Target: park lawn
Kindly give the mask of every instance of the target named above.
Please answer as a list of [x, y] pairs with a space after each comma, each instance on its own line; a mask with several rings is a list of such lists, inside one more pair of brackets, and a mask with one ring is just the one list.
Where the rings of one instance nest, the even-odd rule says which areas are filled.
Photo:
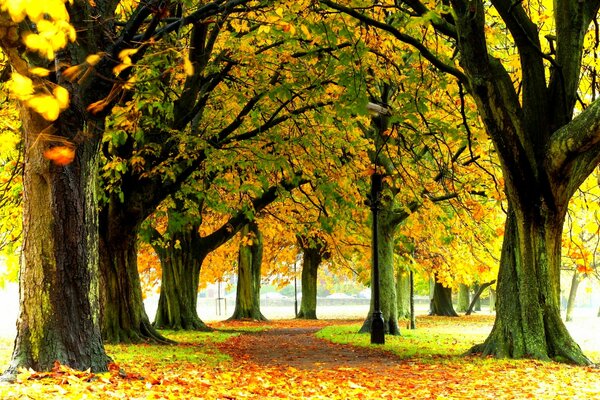
[[[108, 373], [97, 374], [73, 371], [59, 365], [53, 373], [22, 372], [15, 384], [0, 383], [0, 399], [253, 399], [276, 398], [350, 399], [417, 398], [451, 399], [588, 398], [600, 398], [600, 370], [588, 367], [577, 367], [557, 363], [526, 360], [498, 360], [490, 358], [465, 357], [461, 355], [474, 343], [484, 339], [491, 325], [489, 319], [478, 317], [460, 319], [425, 317], [418, 320], [418, 330], [402, 329], [402, 337], [387, 337], [383, 349], [399, 354], [397, 365], [378, 365], [376, 354], [383, 347], [369, 345], [369, 335], [356, 335], [359, 324], [355, 321], [319, 321], [314, 325], [323, 328], [316, 334], [325, 340], [365, 347], [374, 354], [372, 365], [329, 369], [305, 369], [282, 366], [258, 365], [242, 355], [231, 355], [221, 353], [219, 344], [232, 338], [243, 339], [244, 335], [257, 333], [264, 329], [309, 326], [311, 322], [279, 321], [272, 323], [221, 323], [213, 325], [219, 330], [211, 333], [191, 332], [164, 332], [166, 336], [178, 341], [178, 345], [106, 345], [115, 362]], [[0, 360], [7, 364], [13, 341], [0, 341]], [[598, 362], [598, 353], [590, 356]]]

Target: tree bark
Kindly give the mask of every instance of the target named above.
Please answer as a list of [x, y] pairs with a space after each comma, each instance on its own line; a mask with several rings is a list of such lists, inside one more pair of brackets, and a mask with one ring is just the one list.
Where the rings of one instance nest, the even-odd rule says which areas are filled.
[[238, 280], [236, 292], [236, 303], [234, 313], [228, 320], [250, 319], [259, 321], [263, 321], [267, 320], [262, 313], [260, 309], [260, 300], [261, 270], [263, 250], [263, 242], [262, 235], [256, 222], [250, 222], [241, 229], [241, 237], [250, 240], [252, 244], [241, 244], [239, 249], [238, 266]]
[[454, 309], [452, 302], [452, 289], [444, 286], [436, 280], [434, 285], [433, 296], [431, 302], [430, 315], [443, 316], [447, 316], [458, 317], [458, 315]]
[[[397, 223], [394, 221], [390, 223], [392, 219], [389, 212], [383, 210], [379, 212], [380, 217], [378, 226], [379, 230], [379, 253], [380, 285], [380, 304], [385, 326], [384, 330], [386, 334], [395, 335], [400, 335], [400, 331], [398, 323], [398, 313], [396, 292], [393, 259], [394, 240]], [[359, 332], [362, 333], [367, 333], [371, 331], [372, 314], [374, 310], [374, 296], [371, 296], [370, 311]], [[373, 288], [373, 283], [370, 287]]]
[[[79, 370], [106, 371], [110, 359], [105, 352], [100, 335], [98, 292], [98, 222], [96, 200], [96, 178], [100, 136], [98, 132], [89, 132], [90, 138], [77, 146], [75, 159], [68, 165], [60, 166], [44, 158], [43, 152], [59, 143], [40, 140], [39, 133], [49, 129], [50, 124], [28, 108], [21, 107], [21, 116], [25, 142], [23, 189], [23, 253], [20, 274], [20, 314], [17, 324], [17, 336], [7, 376], [14, 375], [20, 367], [46, 371], [53, 369], [55, 361]], [[72, 140], [76, 134], [88, 136], [80, 115], [73, 111], [67, 111], [54, 125], [54, 134]]]
[[484, 343], [473, 348], [472, 352], [501, 357], [521, 358], [530, 357], [544, 360], [553, 359], [565, 360], [578, 364], [591, 364], [578, 345], [574, 342], [561, 319], [560, 312], [559, 283], [559, 274], [562, 219], [554, 224], [540, 224], [538, 218], [524, 218], [513, 210], [509, 203], [497, 290], [497, 310], [495, 324], [489, 336]]
[[127, 208], [117, 200], [113, 198], [100, 212], [100, 266], [102, 318], [102, 336], [106, 343], [136, 343], [150, 341], [161, 343], [171, 342], [162, 336], [151, 324], [144, 307], [140, 280], [137, 265], [137, 236], [140, 221], [133, 216], [129, 217], [128, 211], [130, 206], [135, 209], [132, 203]]
[[575, 303], [577, 291], [581, 280], [581, 274], [576, 270], [575, 270], [572, 277], [568, 300], [567, 303], [565, 321], [572, 321], [572, 315]]
[[410, 272], [406, 267], [400, 266], [397, 273], [396, 282], [396, 289], [398, 304], [398, 318], [402, 319], [411, 317], [411, 313], [410, 309], [411, 305], [411, 299], [410, 295], [411, 291]]
[[458, 300], [456, 312], [465, 312], [468, 310], [470, 302], [470, 290], [469, 286], [461, 283], [459, 285]]
[[211, 331], [211, 330], [199, 317], [197, 311], [197, 296], [201, 266], [205, 256], [201, 251], [200, 235], [198, 230], [199, 226], [195, 224], [187, 224], [181, 231], [172, 233], [169, 242], [164, 246], [153, 246], [159, 257], [161, 263], [162, 275], [159, 300], [154, 325], [158, 329]]
[[317, 319], [316, 311], [317, 305], [317, 279], [318, 269], [323, 259], [323, 254], [325, 250], [325, 242], [321, 239], [317, 237], [307, 237], [298, 235], [298, 242], [303, 254], [303, 259], [301, 283], [302, 291], [301, 305], [297, 318], [302, 319]]

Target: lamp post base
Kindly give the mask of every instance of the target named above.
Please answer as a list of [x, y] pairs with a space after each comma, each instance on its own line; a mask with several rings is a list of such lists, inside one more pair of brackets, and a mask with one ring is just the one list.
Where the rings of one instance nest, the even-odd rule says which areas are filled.
[[384, 320], [381, 311], [374, 311], [372, 316], [371, 331], [371, 344], [385, 344], [385, 335]]

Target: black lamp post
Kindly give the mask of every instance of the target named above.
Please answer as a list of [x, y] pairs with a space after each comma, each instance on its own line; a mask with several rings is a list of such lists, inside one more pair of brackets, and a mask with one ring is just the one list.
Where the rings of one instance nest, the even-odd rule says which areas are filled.
[[380, 304], [380, 285], [379, 262], [379, 253], [378, 249], [379, 245], [378, 230], [378, 216], [380, 204], [380, 199], [383, 175], [376, 172], [371, 176], [371, 197], [372, 223], [372, 243], [373, 293], [373, 309], [371, 325], [371, 344], [385, 344], [385, 336], [384, 321]]

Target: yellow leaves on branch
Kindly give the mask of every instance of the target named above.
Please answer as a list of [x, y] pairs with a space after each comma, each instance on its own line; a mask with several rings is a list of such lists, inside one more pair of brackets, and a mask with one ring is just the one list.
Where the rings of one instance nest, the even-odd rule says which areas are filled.
[[55, 121], [61, 112], [69, 106], [69, 93], [64, 87], [56, 85], [51, 92], [45, 89], [39, 91], [30, 78], [15, 72], [14, 72], [8, 84], [10, 90], [13, 95], [35, 111], [48, 121]]
[[35, 0], [0, 0], [0, 10], [8, 13], [14, 23], [21, 23], [26, 17], [35, 24], [36, 33], [32, 32], [25, 35], [23, 40], [28, 49], [35, 51], [50, 60], [54, 59], [55, 55], [55, 51], [65, 47], [70, 41], [74, 41], [76, 37], [76, 33], [74, 28], [69, 22], [69, 15], [66, 9], [64, 0], [47, 0], [43, 1]]

